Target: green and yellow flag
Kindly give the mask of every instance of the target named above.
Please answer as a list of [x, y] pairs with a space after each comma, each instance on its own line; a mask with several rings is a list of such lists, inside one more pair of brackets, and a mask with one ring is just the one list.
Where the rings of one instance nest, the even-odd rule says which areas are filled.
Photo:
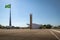
[[7, 4], [6, 6], [5, 4], [5, 8], [11, 8], [11, 4]]

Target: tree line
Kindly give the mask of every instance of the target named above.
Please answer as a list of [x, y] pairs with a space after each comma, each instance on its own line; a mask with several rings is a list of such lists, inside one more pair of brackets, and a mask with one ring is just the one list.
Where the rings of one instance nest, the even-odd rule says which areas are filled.
[[[40, 25], [39, 29], [60, 29], [60, 25], [56, 26], [54, 26], [49, 24], [45, 25], [47, 24], [43, 25]], [[0, 29], [29, 29], [31, 27], [21, 27], [23, 28], [12, 26], [13, 27], [6, 26], [2, 26], [0, 23]]]
[[56, 26], [54, 26], [49, 24], [45, 25], [47, 24], [43, 25], [40, 25], [40, 29], [60, 29], [60, 25]]
[[0, 23], [0, 29], [20, 29], [20, 27], [18, 27], [12, 26], [13, 27], [6, 26], [2, 26]]

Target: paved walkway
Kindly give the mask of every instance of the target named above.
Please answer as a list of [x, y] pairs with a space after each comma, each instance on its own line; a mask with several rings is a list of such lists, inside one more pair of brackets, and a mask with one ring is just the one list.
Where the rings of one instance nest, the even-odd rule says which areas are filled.
[[60, 40], [60, 35], [59, 37], [60, 34], [60, 33], [59, 33], [55, 31], [52, 30], [54, 29], [30, 29], [32, 30], [28, 29], [0, 29], [0, 40]]

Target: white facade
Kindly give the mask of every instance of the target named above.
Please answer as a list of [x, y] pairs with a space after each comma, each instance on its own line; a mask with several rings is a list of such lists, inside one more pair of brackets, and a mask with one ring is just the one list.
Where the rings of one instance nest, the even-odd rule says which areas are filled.
[[[39, 29], [40, 27], [40, 25], [38, 24], [32, 24], [32, 29]], [[28, 26], [29, 26], [29, 25], [28, 24]]]

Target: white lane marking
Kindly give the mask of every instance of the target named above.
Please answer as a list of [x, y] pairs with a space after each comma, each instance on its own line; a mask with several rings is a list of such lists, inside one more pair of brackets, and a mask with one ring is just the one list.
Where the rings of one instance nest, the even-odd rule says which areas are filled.
[[59, 33], [60, 33], [60, 31], [53, 29], [51, 30]]
[[54, 36], [59, 40], [60, 40], [60, 38], [54, 33], [50, 30], [50, 33]]

